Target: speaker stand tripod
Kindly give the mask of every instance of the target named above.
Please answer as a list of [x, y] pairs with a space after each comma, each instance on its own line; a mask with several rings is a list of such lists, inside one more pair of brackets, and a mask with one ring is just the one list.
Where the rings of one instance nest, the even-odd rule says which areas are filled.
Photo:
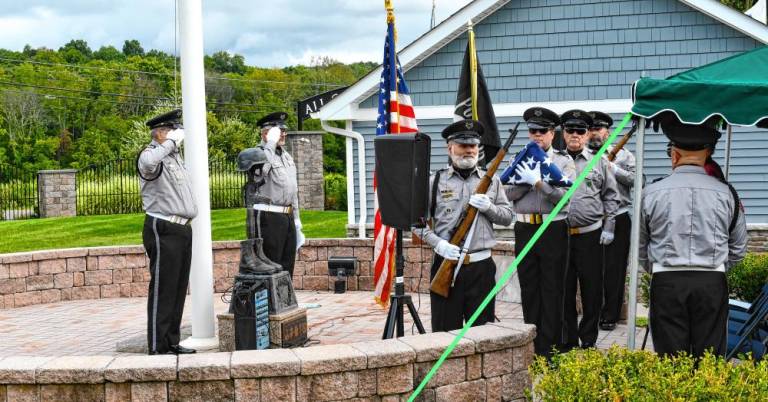
[[402, 229], [396, 229], [396, 271], [395, 294], [390, 297], [390, 306], [382, 339], [392, 339], [395, 333], [395, 328], [397, 328], [397, 337], [404, 337], [404, 322], [403, 309], [406, 305], [420, 334], [425, 334], [425, 331], [417, 311], [414, 306], [412, 299], [410, 295], [405, 295], [403, 278], [404, 260], [402, 246]]

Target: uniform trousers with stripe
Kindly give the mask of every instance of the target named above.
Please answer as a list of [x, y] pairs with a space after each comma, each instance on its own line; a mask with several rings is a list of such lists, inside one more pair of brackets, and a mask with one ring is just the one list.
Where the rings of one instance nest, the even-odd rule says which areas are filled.
[[[603, 247], [598, 243], [602, 230], [598, 229], [587, 233], [570, 235], [570, 246], [569, 265], [567, 269], [565, 288], [565, 324], [567, 333], [566, 348], [578, 346], [579, 338], [582, 345], [593, 345], [597, 342], [599, 317], [602, 305], [603, 277]], [[582, 320], [577, 324], [576, 295], [577, 281], [580, 291], [582, 311]]]
[[720, 272], [680, 271], [682, 272], [662, 272], [653, 274], [651, 282], [650, 297], [650, 327], [655, 351], [660, 354], [673, 355], [681, 351], [700, 358], [708, 348], [715, 354], [722, 356], [726, 354], [728, 310], [728, 289], [726, 275]]
[[180, 344], [180, 327], [189, 280], [192, 250], [192, 231], [191, 226], [178, 224], [146, 215], [143, 230], [143, 243], [150, 261], [149, 268], [151, 277], [149, 285], [147, 313], [148, 319], [147, 331], [148, 351], [153, 354], [163, 354], [169, 352], [171, 346]]
[[[553, 221], [518, 265], [517, 274], [520, 285], [524, 322], [535, 325], [537, 329], [534, 347], [536, 355], [551, 356], [552, 350], [563, 342], [563, 321], [564, 285], [568, 252], [568, 227], [565, 220]], [[521, 251], [539, 228], [540, 224], [531, 224], [516, 222], [514, 227], [515, 237], [515, 254], [520, 255]]]
[[603, 287], [604, 300], [600, 318], [601, 321], [612, 323], [619, 321], [624, 298], [626, 275], [630, 245], [631, 223], [629, 211], [616, 216], [615, 231], [615, 238], [608, 246], [604, 246], [605, 252], [604, 282]]
[[292, 278], [295, 264], [296, 252], [296, 229], [293, 215], [275, 212], [256, 211], [257, 231], [257, 235], [263, 238], [263, 250], [265, 255], [272, 261], [281, 265], [285, 271], [288, 271]]
[[[469, 319], [495, 285], [496, 265], [491, 257], [477, 262], [462, 265], [456, 278], [454, 286], [450, 288], [449, 296], [446, 298], [434, 293], [430, 292], [432, 332], [456, 330], [463, 327], [465, 320]], [[490, 301], [472, 326], [477, 326], [494, 321], [495, 307], [495, 298]], [[441, 256], [435, 254], [431, 268], [430, 280], [434, 278], [443, 260]]]

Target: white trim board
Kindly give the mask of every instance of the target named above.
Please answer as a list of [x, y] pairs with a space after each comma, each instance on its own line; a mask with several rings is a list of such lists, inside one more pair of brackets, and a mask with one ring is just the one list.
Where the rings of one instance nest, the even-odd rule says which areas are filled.
[[[559, 114], [572, 109], [578, 109], [587, 111], [598, 110], [607, 113], [626, 113], [630, 111], [633, 103], [630, 99], [607, 99], [605, 100], [595, 100], [551, 102], [508, 103], [494, 104], [493, 106], [496, 117], [521, 117], [526, 109], [538, 106], [547, 108]], [[455, 105], [442, 105], [440, 106], [416, 106], [415, 111], [417, 121], [437, 119], [453, 119]], [[378, 110], [373, 108], [357, 109], [350, 108], [350, 119], [354, 121], [376, 121], [378, 114]]]
[[[403, 69], [407, 71], [421, 62], [467, 30], [467, 21], [471, 19], [476, 24], [508, 3], [511, 0], [475, 0], [411, 43], [398, 53]], [[359, 120], [357, 106], [375, 92], [379, 82], [381, 71], [380, 65], [311, 116], [325, 121], [332, 120]], [[768, 26], [715, 0], [677, 0], [682, 3], [762, 43], [768, 44]], [[419, 112], [417, 107], [417, 117], [422, 118]]]

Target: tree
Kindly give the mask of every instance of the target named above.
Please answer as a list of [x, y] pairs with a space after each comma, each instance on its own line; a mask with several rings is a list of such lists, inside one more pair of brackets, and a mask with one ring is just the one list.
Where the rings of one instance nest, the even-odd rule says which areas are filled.
[[93, 58], [106, 61], [115, 61], [122, 60], [124, 57], [123, 53], [122, 53], [114, 47], [110, 45], [111, 46], [103, 46], [93, 54]]
[[744, 12], [751, 8], [758, 0], [720, 0], [720, 2], [731, 7], [736, 9], [742, 12]]
[[246, 72], [246, 68], [243, 56], [235, 54], [234, 56], [225, 51], [214, 52], [213, 56], [205, 56], [204, 60], [205, 68], [219, 73], [233, 73], [242, 75]]
[[92, 56], [92, 51], [85, 40], [79, 39], [75, 40], [72, 40], [59, 49], [59, 53], [62, 53], [65, 60], [70, 63], [81, 63], [89, 60]]
[[140, 44], [138, 40], [133, 39], [131, 40], [125, 40], [122, 50], [123, 54], [127, 57], [136, 56], [144, 56], [144, 50]]

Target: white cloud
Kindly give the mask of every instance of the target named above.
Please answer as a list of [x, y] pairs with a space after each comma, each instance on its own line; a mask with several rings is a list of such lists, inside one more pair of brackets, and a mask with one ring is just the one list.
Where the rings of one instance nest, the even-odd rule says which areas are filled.
[[[385, 13], [382, 0], [203, 0], [204, 40], [205, 50], [208, 54], [221, 50], [242, 54], [248, 64], [268, 67], [307, 63], [315, 56], [328, 56], [344, 62], [361, 61], [379, 61], [385, 30]], [[36, 47], [58, 48], [72, 39], [85, 39], [94, 50], [104, 45], [111, 45], [120, 49], [125, 39], [138, 39], [146, 50], [152, 48], [174, 53], [174, 0], [139, 0], [118, 2], [106, 0], [31, 0], [24, 2], [16, 0], [0, 0], [0, 26], [4, 32], [0, 37], [0, 47], [19, 51], [27, 44]], [[432, 0], [394, 0], [400, 48], [417, 38], [429, 28]], [[437, 20], [441, 21], [471, 1], [469, 0], [437, 0]]]

